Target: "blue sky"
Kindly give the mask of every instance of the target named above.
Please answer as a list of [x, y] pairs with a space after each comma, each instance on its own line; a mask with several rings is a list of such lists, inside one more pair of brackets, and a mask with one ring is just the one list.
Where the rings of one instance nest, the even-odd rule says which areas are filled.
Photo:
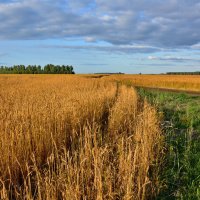
[[100, 0], [0, 0], [0, 65], [26, 64], [37, 64], [44, 65], [49, 63], [56, 64], [65, 64], [74, 65], [76, 73], [114, 72], [137, 73], [160, 73], [172, 71], [200, 71], [200, 0]]

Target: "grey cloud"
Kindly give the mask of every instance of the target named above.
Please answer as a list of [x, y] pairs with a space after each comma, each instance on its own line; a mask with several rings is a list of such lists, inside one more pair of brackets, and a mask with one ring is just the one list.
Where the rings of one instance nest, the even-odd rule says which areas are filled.
[[[91, 23], [91, 19], [85, 15], [81, 17], [71, 12], [65, 12], [57, 7], [52, 6], [49, 1], [29, 0], [31, 1], [24, 1], [15, 3], [0, 5], [0, 20], [4, 22], [0, 24], [1, 33], [0, 34], [0, 39], [42, 39], [63, 37], [78, 36], [86, 36], [89, 34], [88, 31]], [[93, 25], [90, 29], [91, 32], [93, 28], [98, 31]]]
[[8, 53], [0, 53], [0, 57], [4, 57], [8, 55]]
[[131, 65], [144, 66], [154, 66], [158, 67], [156, 66], [161, 67], [165, 67], [172, 66], [170, 64], [160, 63], [156, 63], [152, 64], [154, 63], [147, 63], [143, 64], [139, 63], [141, 64], [136, 63], [138, 64], [133, 64]]
[[185, 57], [167, 56], [160, 57], [154, 56], [148, 56], [148, 59], [151, 60], [155, 60], [166, 61], [181, 62], [188, 62], [186, 61], [199, 62], [200, 64], [200, 59], [196, 58], [193, 58], [189, 57], [191, 58]]
[[58, 38], [81, 37], [89, 42], [93, 41], [104, 41], [116, 45], [130, 45], [134, 44], [152, 46], [174, 48], [187, 48], [200, 42], [200, 4], [199, 0], [168, 0], [164, 1], [158, 0], [95, 0], [59, 0], [55, 1], [51, 0], [20, 0], [16, 1], [0, 1], [0, 19], [3, 23], [0, 24], [0, 39], [39, 39]]
[[109, 45], [103, 46], [95, 45], [81, 46], [63, 45], [44, 45], [39, 47], [46, 48], [60, 48], [74, 50], [92, 50], [105, 52], [116, 53], [124, 53], [128, 54], [139, 53], [152, 53], [160, 51], [165, 51], [165, 49], [163, 49], [151, 46], [127, 45]]

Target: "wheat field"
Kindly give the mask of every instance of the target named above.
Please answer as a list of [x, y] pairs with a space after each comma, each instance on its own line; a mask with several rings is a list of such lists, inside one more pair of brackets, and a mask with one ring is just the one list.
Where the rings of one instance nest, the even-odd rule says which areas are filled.
[[147, 87], [154, 88], [163, 88], [179, 90], [188, 91], [194, 91], [199, 92], [200, 90], [200, 76], [198, 75], [112, 75], [108, 76], [105, 76], [101, 78], [114, 81], [120, 81], [124, 83], [125, 84], [137, 86]]
[[102, 79], [90, 79], [78, 76], [62, 75], [0, 75], [0, 82], [0, 199], [54, 200], [61, 199], [72, 200], [131, 199], [135, 200], [150, 199], [156, 195], [160, 188], [159, 175], [160, 160], [162, 156], [163, 142], [157, 114], [155, 108], [139, 98], [134, 88], [125, 86], [121, 84]]

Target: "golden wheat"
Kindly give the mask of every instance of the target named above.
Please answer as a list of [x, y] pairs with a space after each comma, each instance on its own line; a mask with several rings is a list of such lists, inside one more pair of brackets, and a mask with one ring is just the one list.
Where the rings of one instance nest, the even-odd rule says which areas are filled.
[[[41, 200], [64, 199], [69, 200], [78, 199], [148, 199], [155, 195], [158, 187], [158, 162], [162, 146], [162, 140], [156, 110], [146, 102], [140, 102], [134, 89], [130, 88], [105, 80], [95, 80], [67, 75], [41, 75], [9, 76], [0, 76], [0, 152], [1, 156], [0, 163], [0, 199], [36, 199]], [[154, 175], [149, 175], [150, 170]]]

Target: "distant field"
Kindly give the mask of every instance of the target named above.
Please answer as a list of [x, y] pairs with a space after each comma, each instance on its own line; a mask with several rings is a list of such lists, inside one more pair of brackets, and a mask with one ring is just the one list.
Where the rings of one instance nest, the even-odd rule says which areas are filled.
[[121, 81], [126, 84], [137, 86], [151, 87], [162, 88], [176, 89], [183, 90], [196, 91], [200, 91], [200, 75], [112, 75], [108, 76], [105, 76], [101, 78], [105, 79]]
[[162, 157], [163, 142], [156, 109], [147, 102], [139, 98], [135, 89], [110, 80], [85, 78], [79, 76], [63, 75], [1, 75], [0, 80], [0, 151], [1, 155], [0, 164], [0, 199], [36, 199], [41, 200], [64, 199], [68, 200], [79, 199], [150, 199], [157, 195], [161, 186], [159, 179], [159, 174]]

